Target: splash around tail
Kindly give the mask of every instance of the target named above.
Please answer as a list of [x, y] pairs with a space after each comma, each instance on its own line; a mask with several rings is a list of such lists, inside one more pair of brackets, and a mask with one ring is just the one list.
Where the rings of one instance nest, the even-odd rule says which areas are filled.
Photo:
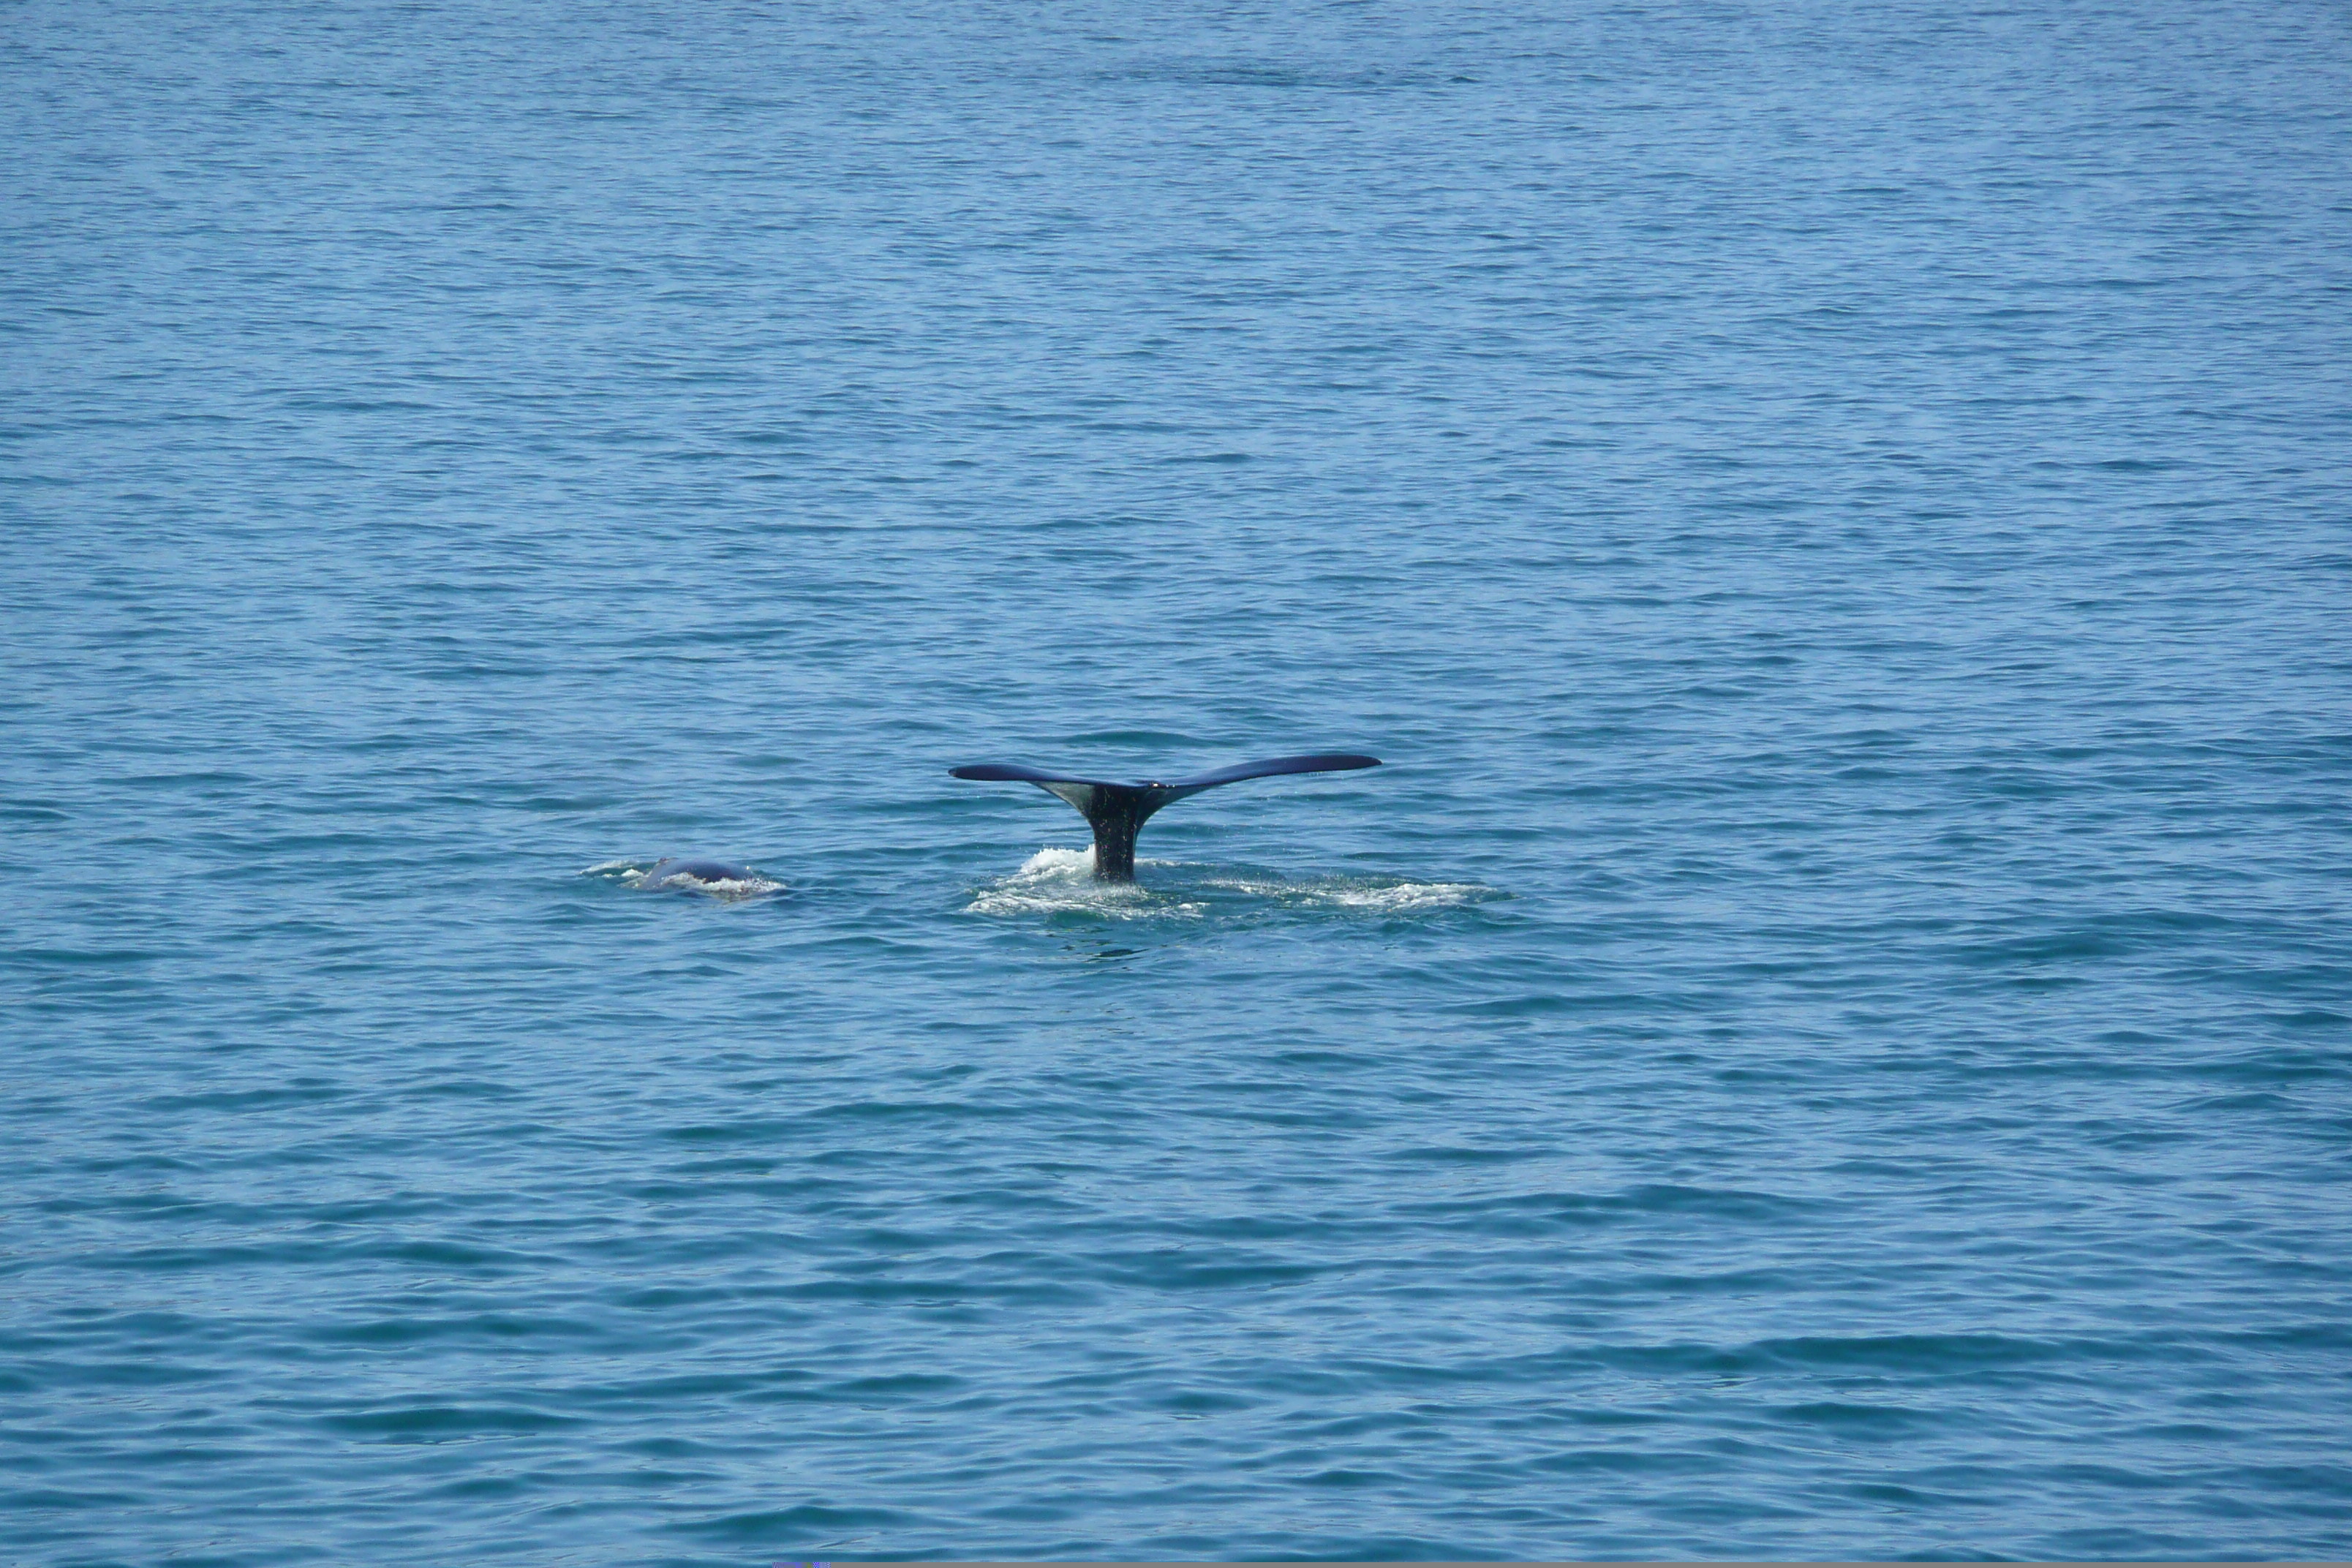
[[1049, 847], [1039, 850], [1010, 874], [973, 889], [965, 913], [1000, 917], [1048, 917], [1049, 926], [1109, 921], [1184, 926], [1258, 923], [1277, 914], [1318, 920], [1415, 921], [1512, 899], [1508, 892], [1479, 883], [1423, 881], [1380, 875], [1323, 874], [1295, 880], [1270, 870], [1188, 861], [1151, 860], [1143, 863], [1152, 875], [1150, 883], [1097, 880], [1091, 849]]
[[1013, 873], [975, 890], [968, 912], [1001, 916], [1037, 915], [1098, 918], [1122, 921], [1162, 917], [1197, 917], [1202, 906], [1155, 895], [1132, 880], [1104, 879], [1096, 876], [1097, 858], [1095, 850], [1047, 846], [1033, 855]]
[[950, 769], [950, 775], [965, 780], [1028, 782], [1065, 801], [1086, 817], [1094, 835], [1092, 877], [1105, 882], [1133, 882], [1137, 837], [1144, 822], [1164, 806], [1209, 788], [1259, 777], [1362, 769], [1381, 765], [1379, 758], [1355, 753], [1312, 753], [1247, 763], [1172, 782], [1129, 783], [1087, 778], [1015, 763], [967, 764]]

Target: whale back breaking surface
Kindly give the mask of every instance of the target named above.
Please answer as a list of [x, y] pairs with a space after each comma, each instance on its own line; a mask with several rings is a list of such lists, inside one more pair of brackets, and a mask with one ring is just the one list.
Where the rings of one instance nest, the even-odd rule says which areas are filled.
[[747, 868], [710, 859], [682, 858], [662, 859], [644, 873], [637, 886], [649, 889], [688, 883], [714, 884], [750, 882], [756, 875]]

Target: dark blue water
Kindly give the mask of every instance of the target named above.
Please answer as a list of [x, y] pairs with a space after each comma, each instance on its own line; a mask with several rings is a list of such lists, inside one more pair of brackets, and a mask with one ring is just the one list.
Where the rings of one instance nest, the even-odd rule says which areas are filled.
[[[0, 1555], [21, 1563], [764, 1563], [779, 1557], [2322, 1557], [2352, 1555], [2352, 20], [2335, 5], [754, 5], [10, 4], [1, 9], [0, 789], [8, 829], [0, 1017]], [[1379, 753], [1383, 770], [1234, 785], [1153, 821], [1139, 891], [1096, 889], [1078, 817], [1032, 788], [950, 781], [951, 763], [1013, 759], [1145, 777], [1325, 748]], [[784, 889], [740, 900], [635, 890], [630, 874], [671, 852], [741, 858]]]

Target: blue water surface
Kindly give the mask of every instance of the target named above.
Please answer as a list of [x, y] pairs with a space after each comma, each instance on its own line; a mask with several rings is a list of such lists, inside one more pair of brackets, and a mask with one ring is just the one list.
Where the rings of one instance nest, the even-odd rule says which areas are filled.
[[[7, 825], [0, 1064], [0, 1559], [36, 1564], [763, 1564], [778, 1558], [2341, 1557], [2352, 1554], [2352, 19], [2339, 4], [1116, 3], [433, 4], [11, 0], [0, 8], [0, 801]], [[950, 781], [949, 765], [1003, 759], [1148, 777], [1308, 749], [1373, 752], [1384, 769], [1233, 785], [1154, 820], [1137, 890], [1092, 884], [1080, 819], [1034, 788]], [[677, 852], [741, 859], [768, 879], [726, 898], [636, 889], [632, 874]]]

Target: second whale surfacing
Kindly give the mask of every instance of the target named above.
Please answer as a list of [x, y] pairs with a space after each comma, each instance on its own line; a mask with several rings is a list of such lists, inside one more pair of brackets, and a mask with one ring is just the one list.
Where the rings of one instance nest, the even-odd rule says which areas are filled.
[[1351, 753], [1316, 753], [1252, 762], [1171, 782], [1129, 783], [1087, 778], [1016, 764], [977, 764], [950, 768], [950, 775], [964, 780], [1029, 782], [1066, 802], [1084, 816], [1094, 832], [1094, 877], [1101, 881], [1133, 882], [1137, 836], [1142, 824], [1167, 805], [1210, 788], [1256, 777], [1360, 769], [1381, 765], [1379, 758]]
[[671, 858], [661, 860], [644, 873], [635, 884], [641, 889], [686, 889], [755, 883], [762, 879], [748, 868], [710, 859], [686, 858]]

